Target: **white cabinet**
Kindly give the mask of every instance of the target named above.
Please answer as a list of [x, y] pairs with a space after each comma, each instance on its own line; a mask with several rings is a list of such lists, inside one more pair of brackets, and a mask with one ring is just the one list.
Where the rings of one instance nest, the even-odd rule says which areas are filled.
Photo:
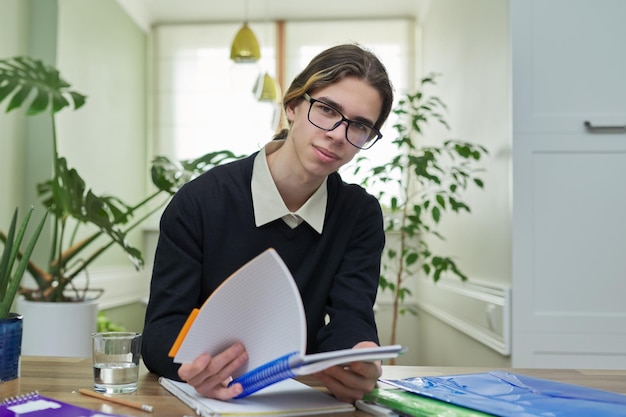
[[[513, 104], [513, 265], [512, 366], [523, 367], [626, 368], [626, 127], [626, 4], [623, 0], [510, 0]], [[588, 130], [585, 121], [601, 128]]]

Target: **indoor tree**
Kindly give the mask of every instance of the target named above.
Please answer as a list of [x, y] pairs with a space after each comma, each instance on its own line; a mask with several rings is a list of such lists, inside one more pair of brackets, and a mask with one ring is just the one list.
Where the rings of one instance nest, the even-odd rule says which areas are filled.
[[462, 140], [446, 140], [437, 145], [426, 144], [423, 128], [431, 121], [450, 129], [443, 114], [447, 109], [443, 101], [435, 96], [424, 94], [424, 87], [435, 83], [437, 75], [422, 78], [418, 92], [403, 95], [392, 111], [399, 119], [393, 126], [396, 135], [392, 142], [397, 150], [388, 161], [372, 166], [366, 156], [358, 156], [354, 175], [361, 176], [363, 186], [379, 189], [377, 195], [383, 206], [385, 231], [387, 235], [397, 237], [397, 244], [387, 244], [383, 252], [380, 281], [381, 291], [390, 291], [392, 295], [392, 316], [390, 344], [396, 343], [399, 316], [407, 313], [416, 314], [415, 309], [405, 304], [406, 297], [412, 293], [406, 281], [412, 276], [423, 274], [437, 282], [443, 274], [449, 273], [463, 280], [468, 279], [452, 257], [436, 253], [430, 250], [429, 239], [446, 239], [436, 228], [445, 212], [470, 213], [470, 208], [463, 199], [463, 192], [472, 185], [483, 188], [484, 184], [478, 173], [482, 171], [477, 164], [489, 153], [485, 147]]

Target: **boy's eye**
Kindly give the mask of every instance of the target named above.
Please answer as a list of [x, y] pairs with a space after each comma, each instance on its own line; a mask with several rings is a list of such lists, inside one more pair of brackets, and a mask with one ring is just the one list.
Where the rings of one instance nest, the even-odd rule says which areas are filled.
[[369, 127], [357, 122], [352, 122], [351, 124], [356, 131], [363, 132], [369, 130]]
[[331, 107], [327, 106], [323, 104], [320, 104], [319, 108], [322, 113], [324, 113], [329, 116], [333, 116], [337, 115], [337, 111]]

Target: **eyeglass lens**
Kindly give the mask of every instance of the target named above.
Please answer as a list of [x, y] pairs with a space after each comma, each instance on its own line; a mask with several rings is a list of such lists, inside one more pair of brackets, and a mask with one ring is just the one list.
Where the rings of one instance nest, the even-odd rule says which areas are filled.
[[317, 127], [329, 131], [333, 130], [339, 126], [343, 121], [347, 121], [348, 127], [346, 130], [346, 139], [353, 145], [359, 148], [367, 148], [378, 135], [378, 132], [369, 126], [359, 122], [347, 119], [337, 110], [321, 102], [312, 99], [309, 114], [309, 121]]

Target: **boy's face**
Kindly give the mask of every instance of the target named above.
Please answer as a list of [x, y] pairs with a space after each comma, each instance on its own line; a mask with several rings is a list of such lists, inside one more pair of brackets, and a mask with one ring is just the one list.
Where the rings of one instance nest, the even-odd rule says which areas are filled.
[[[347, 126], [346, 121], [330, 132], [319, 128], [309, 122], [308, 115], [310, 104], [307, 100], [301, 99], [296, 106], [289, 106], [286, 110], [287, 116], [291, 123], [290, 135], [296, 150], [297, 159], [308, 174], [314, 176], [324, 177], [336, 171], [351, 160], [359, 150], [345, 139]], [[347, 77], [338, 82], [311, 92], [310, 97], [325, 102], [343, 114], [347, 119], [363, 121], [372, 126], [379, 117], [382, 105], [381, 97], [377, 90], [362, 80], [352, 77]]]

